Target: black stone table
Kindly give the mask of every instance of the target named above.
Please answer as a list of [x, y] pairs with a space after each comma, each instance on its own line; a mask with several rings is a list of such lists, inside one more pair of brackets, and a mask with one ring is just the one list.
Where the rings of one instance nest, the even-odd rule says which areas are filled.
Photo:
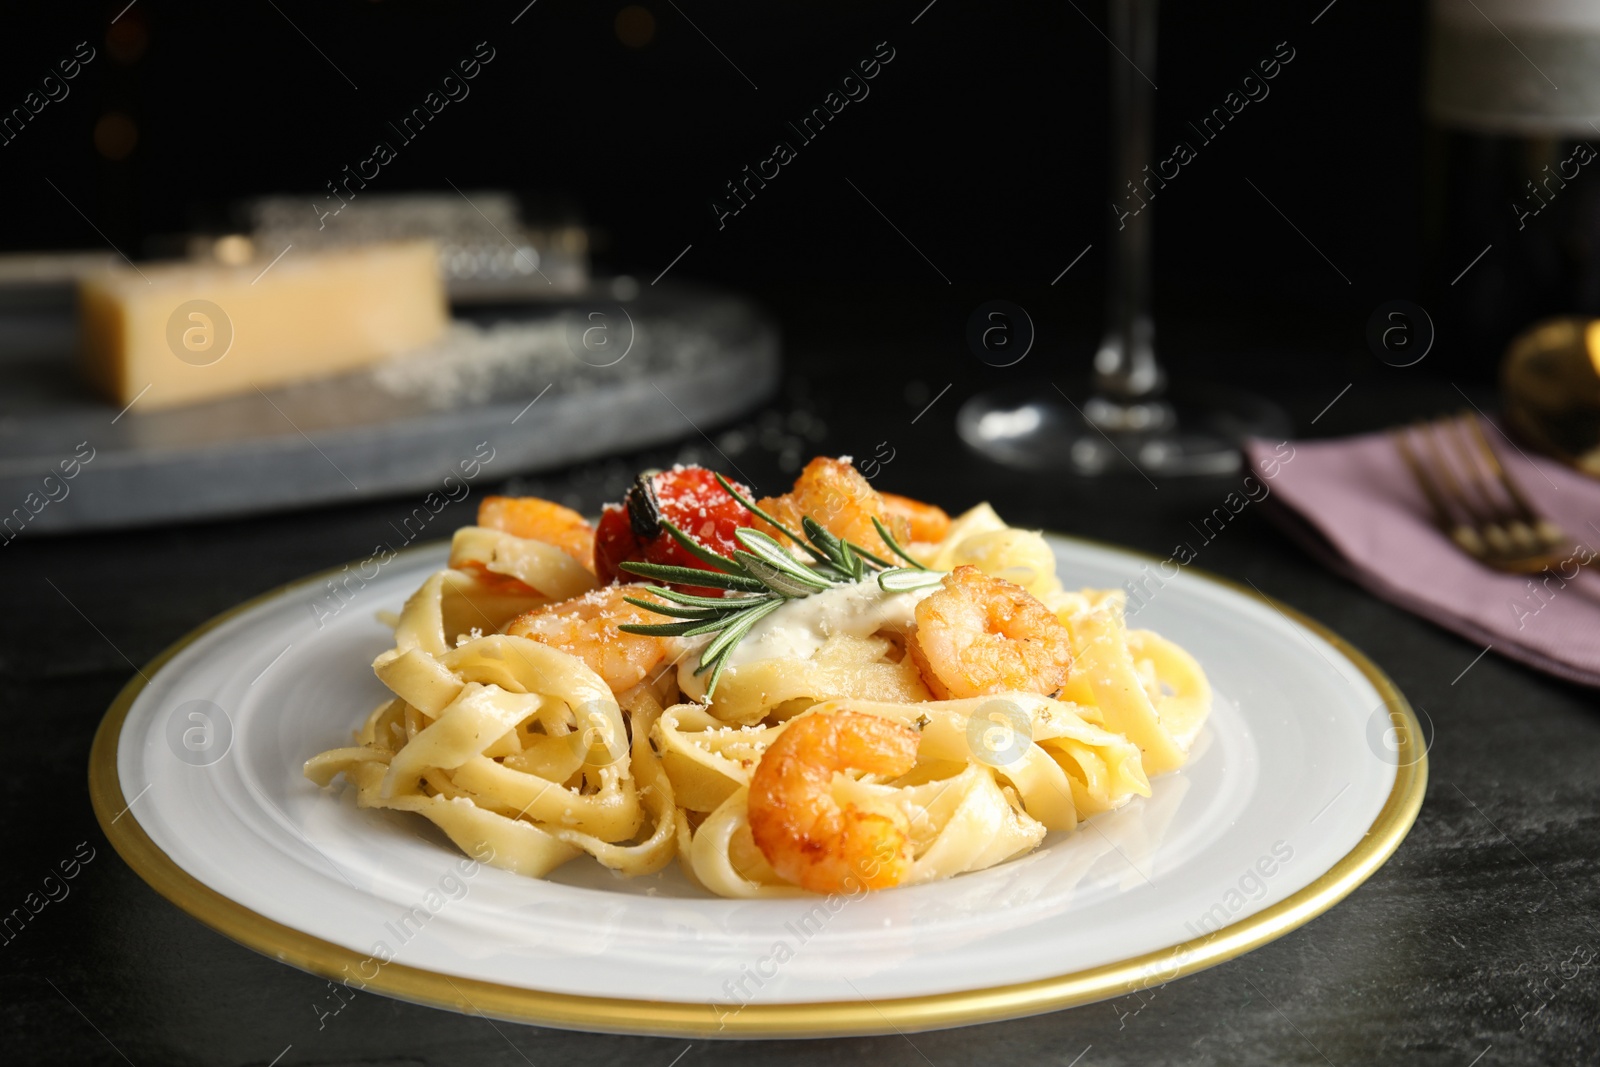
[[[596, 1036], [499, 1023], [360, 994], [338, 1016], [318, 1021], [326, 983], [233, 944], [158, 897], [117, 858], [94, 822], [84, 783], [90, 738], [105, 708], [135, 668], [212, 614], [300, 575], [363, 555], [408, 502], [395, 500], [233, 522], [58, 538], [22, 536], [0, 550], [0, 704], [5, 814], [0, 826], [0, 914], [13, 913], [65, 863], [74, 874], [36, 914], [0, 934], [5, 1062], [121, 1064], [631, 1064], [690, 1067], [740, 1063], [993, 1064], [1432, 1064], [1461, 1067], [1600, 1061], [1600, 703], [1595, 692], [1544, 677], [1478, 649], [1323, 572], [1252, 507], [1202, 550], [1197, 566], [1256, 585], [1326, 623], [1364, 649], [1432, 719], [1431, 778], [1419, 822], [1392, 860], [1330, 913], [1254, 952], [1146, 995], [1017, 1021], [908, 1036], [751, 1044]], [[955, 408], [976, 387], [1005, 380], [937, 337], [888, 354], [870, 330], [882, 307], [863, 308], [848, 330], [810, 307], [788, 315], [790, 378], [777, 406], [733, 426], [686, 428], [682, 445], [513, 482], [510, 489], [550, 495], [590, 510], [619, 494], [633, 470], [678, 459], [737, 466], [764, 489], [786, 482], [782, 469], [818, 451], [888, 457], [877, 484], [960, 508], [987, 497], [1008, 518], [1163, 554], [1233, 486], [1226, 480], [1154, 488], [1136, 477], [1101, 486], [999, 471], [966, 454], [953, 435]], [[1296, 361], [1292, 381], [1268, 352], [1210, 361], [1270, 390], [1313, 435], [1357, 431], [1460, 406], [1449, 379], [1328, 359]], [[1023, 369], [1048, 376], [1053, 356], [1040, 352]], [[1310, 425], [1341, 387], [1354, 387]]]

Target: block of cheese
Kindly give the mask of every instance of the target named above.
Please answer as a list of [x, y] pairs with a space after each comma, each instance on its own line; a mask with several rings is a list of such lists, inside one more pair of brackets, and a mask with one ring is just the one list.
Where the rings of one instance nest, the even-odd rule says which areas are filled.
[[349, 371], [440, 338], [448, 325], [448, 307], [437, 267], [437, 247], [428, 242], [408, 242], [312, 253], [291, 249], [276, 262], [238, 266], [173, 263], [124, 267], [83, 277], [78, 285], [83, 364], [86, 379], [118, 407], [138, 401], [140, 411], [178, 405]]

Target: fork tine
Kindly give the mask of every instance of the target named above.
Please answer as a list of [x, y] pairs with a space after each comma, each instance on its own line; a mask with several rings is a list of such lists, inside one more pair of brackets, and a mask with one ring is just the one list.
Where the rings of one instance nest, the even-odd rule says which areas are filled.
[[1431, 469], [1413, 446], [1409, 436], [1412, 431], [1422, 436], [1425, 442], [1430, 440], [1427, 423], [1420, 421], [1409, 430], [1393, 429], [1391, 435], [1397, 449], [1434, 511], [1436, 522], [1442, 532], [1471, 556], [1482, 558], [1490, 551], [1477, 532], [1469, 514], [1466, 520], [1458, 519], [1448, 502], [1460, 495], [1453, 491], [1453, 477], [1447, 468], [1436, 462]]
[[1476, 506], [1475, 511], [1483, 521], [1493, 521], [1502, 516], [1506, 509], [1494, 494], [1475, 449], [1463, 435], [1464, 430], [1459, 420], [1452, 417], [1442, 417], [1435, 422], [1435, 433], [1448, 445], [1455, 462], [1461, 473], [1463, 492], [1470, 492]]
[[1566, 541], [1566, 534], [1558, 525], [1540, 516], [1529, 503], [1516, 482], [1510, 475], [1487, 439], [1478, 420], [1469, 413], [1463, 412], [1461, 418], [1468, 431], [1468, 435], [1518, 513], [1518, 517], [1530, 527], [1545, 547], [1553, 547]]
[[1558, 546], [1572, 544], [1557, 525], [1539, 517], [1513, 482], [1476, 422], [1465, 413], [1458, 417], [1447, 417], [1391, 429], [1388, 433], [1403, 462], [1428, 501], [1438, 526], [1460, 549], [1487, 566], [1510, 573], [1533, 574], [1550, 568], [1559, 558]]
[[1515, 502], [1496, 492], [1492, 466], [1487, 468], [1471, 437], [1468, 418], [1465, 414], [1459, 417], [1440, 419], [1437, 432], [1451, 444], [1463, 472], [1463, 482], [1470, 484], [1477, 501], [1481, 505], [1479, 526], [1490, 543], [1505, 556], [1532, 554], [1544, 547], [1531, 527], [1516, 512]]
[[1491, 518], [1477, 506], [1476, 493], [1467, 491], [1464, 474], [1458, 475], [1455, 465], [1446, 454], [1441, 439], [1444, 435], [1444, 428], [1440, 421], [1425, 421], [1419, 420], [1416, 427], [1433, 462], [1434, 473], [1443, 485], [1446, 499], [1453, 502], [1462, 515], [1464, 523], [1479, 529]]
[[1437, 525], [1447, 531], [1454, 523], [1454, 519], [1444, 500], [1440, 490], [1411, 447], [1406, 430], [1396, 428], [1390, 430], [1390, 437], [1396, 449], [1432, 508]]

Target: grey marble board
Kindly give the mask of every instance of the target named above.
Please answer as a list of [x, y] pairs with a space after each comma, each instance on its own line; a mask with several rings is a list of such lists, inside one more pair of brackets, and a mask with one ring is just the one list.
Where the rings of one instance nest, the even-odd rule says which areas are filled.
[[72, 375], [72, 319], [56, 306], [0, 316], [0, 544], [18, 536], [241, 515], [408, 493], [453, 492], [467, 470], [481, 483], [677, 438], [741, 413], [773, 395], [779, 379], [777, 330], [748, 301], [687, 285], [644, 289], [621, 278], [564, 304], [475, 308], [435, 347], [361, 372], [174, 409], [140, 412], [137, 401], [125, 412], [87, 393]]

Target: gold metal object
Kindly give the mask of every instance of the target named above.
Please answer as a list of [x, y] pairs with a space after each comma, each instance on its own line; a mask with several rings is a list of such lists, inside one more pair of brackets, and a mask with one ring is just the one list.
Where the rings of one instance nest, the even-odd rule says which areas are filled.
[[1501, 384], [1507, 421], [1517, 435], [1539, 450], [1593, 476], [1600, 477], [1600, 320], [1569, 316], [1544, 320], [1525, 330], [1512, 341], [1501, 367]]
[[[985, 989], [876, 1001], [752, 1004], [720, 1018], [709, 1004], [596, 997], [521, 988], [388, 963], [366, 987], [406, 1001], [530, 1024], [596, 1032], [751, 1038], [811, 1037], [913, 1032], [1023, 1017], [1127, 995], [1225, 962], [1298, 928], [1332, 907], [1370, 877], [1398, 848], [1420, 811], [1428, 776], [1426, 741], [1419, 721], [1401, 692], [1366, 656], [1323, 625], [1243, 585], [1189, 567], [1190, 572], [1266, 605], [1317, 634], [1363, 673], [1388, 708], [1396, 742], [1396, 778], [1380, 811], [1357, 845], [1318, 878], [1279, 903], [1203, 937], [1106, 965], [1045, 979]], [[201, 883], [155, 845], [134, 817], [119, 818], [130, 807], [118, 775], [117, 744], [131, 705], [157, 671], [208, 632], [261, 603], [299, 589], [318, 587], [341, 570], [332, 568], [251, 599], [199, 626], [162, 652], [118, 694], [97, 731], [90, 756], [89, 788], [98, 822], [118, 853], [139, 876], [179, 908], [239, 943], [295, 967], [335, 980], [363, 962], [363, 953], [330, 943], [262, 916]], [[1118, 548], [1123, 554], [1154, 562], [1153, 556]], [[417, 546], [403, 552], [438, 550], [436, 544]]]
[[1417, 422], [1407, 430], [1390, 430], [1393, 443], [1432, 507], [1436, 524], [1458, 547], [1489, 567], [1514, 573], [1537, 573], [1569, 557], [1574, 543], [1561, 527], [1537, 514], [1494, 452], [1473, 412], [1465, 412], [1457, 417]]

